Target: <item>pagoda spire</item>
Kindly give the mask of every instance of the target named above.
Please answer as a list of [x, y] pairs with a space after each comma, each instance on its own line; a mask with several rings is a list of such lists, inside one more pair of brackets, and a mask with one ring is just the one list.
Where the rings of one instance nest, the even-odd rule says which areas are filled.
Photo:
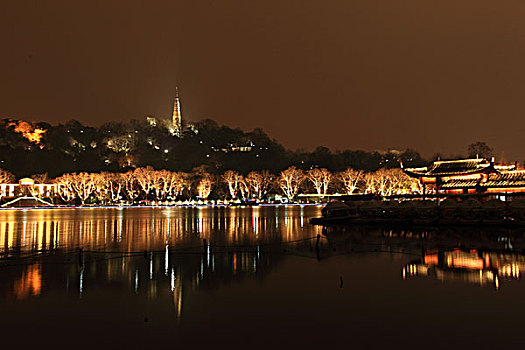
[[178, 87], [176, 87], [176, 89], [173, 107], [172, 121], [172, 125], [174, 132], [177, 136], [181, 136], [182, 134], [182, 120], [181, 107], [178, 89]]

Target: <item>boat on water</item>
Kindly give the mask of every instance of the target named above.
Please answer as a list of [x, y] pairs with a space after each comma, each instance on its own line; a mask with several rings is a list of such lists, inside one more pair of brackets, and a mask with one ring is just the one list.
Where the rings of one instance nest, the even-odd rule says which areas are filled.
[[322, 210], [322, 217], [311, 219], [309, 223], [319, 225], [348, 224], [393, 224], [426, 225], [512, 225], [525, 226], [525, 199], [517, 199], [511, 202], [504, 202], [498, 199], [493, 199], [483, 202], [473, 198], [469, 198], [459, 202], [453, 199], [437, 200], [411, 200], [399, 201], [395, 200], [333, 201], [327, 204]]

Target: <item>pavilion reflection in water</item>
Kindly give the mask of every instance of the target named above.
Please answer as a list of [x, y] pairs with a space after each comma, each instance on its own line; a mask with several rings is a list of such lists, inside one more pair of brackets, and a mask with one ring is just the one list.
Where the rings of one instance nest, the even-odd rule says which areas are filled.
[[378, 252], [417, 255], [422, 257], [411, 262], [402, 267], [402, 275], [403, 279], [418, 277], [436, 279], [443, 282], [452, 282], [471, 283], [498, 288], [506, 281], [519, 280], [521, 276], [521, 271], [525, 271], [525, 230], [493, 227], [485, 228], [481, 227], [457, 228], [420, 227], [407, 230], [400, 228], [385, 228], [361, 226], [349, 226], [345, 227], [331, 227], [325, 228], [324, 233], [334, 246], [338, 246], [339, 250], [351, 254], [367, 252]]
[[403, 278], [407, 278], [421, 276], [432, 278], [442, 281], [458, 281], [478, 284], [482, 286], [489, 285], [499, 289], [501, 283], [505, 280], [517, 280], [521, 278], [521, 273], [525, 268], [525, 256], [514, 252], [480, 251], [475, 249], [469, 250], [454, 249], [443, 251], [433, 251], [425, 252], [421, 259], [410, 263], [405, 266], [402, 271]]

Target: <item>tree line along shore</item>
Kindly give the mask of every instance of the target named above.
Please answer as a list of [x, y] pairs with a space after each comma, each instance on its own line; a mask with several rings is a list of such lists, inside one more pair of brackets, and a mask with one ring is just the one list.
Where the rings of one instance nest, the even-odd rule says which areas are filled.
[[[184, 201], [223, 202], [266, 202], [271, 198], [286, 202], [295, 202], [300, 194], [310, 194], [318, 201], [330, 194], [348, 194], [367, 193], [385, 196], [396, 194], [415, 193], [420, 192], [420, 185], [418, 181], [404, 174], [401, 169], [382, 169], [372, 172], [366, 172], [349, 168], [340, 172], [331, 172], [324, 168], [316, 168], [305, 171], [292, 166], [275, 175], [267, 171], [252, 171], [245, 176], [231, 169], [222, 174], [212, 174], [200, 168], [190, 173], [162, 170], [156, 170], [151, 167], [138, 168], [122, 173], [103, 172], [97, 173], [82, 172], [78, 173], [66, 173], [50, 180], [46, 174], [33, 175], [29, 183], [19, 185], [19, 191], [14, 196], [28, 195], [38, 198], [46, 198], [57, 204], [98, 204], [102, 205], [143, 203], [147, 204], [172, 203]], [[0, 200], [6, 201], [12, 198], [5, 192], [6, 184], [15, 183], [14, 175], [5, 170], [0, 170]], [[47, 190], [42, 192], [42, 186], [47, 186]]]

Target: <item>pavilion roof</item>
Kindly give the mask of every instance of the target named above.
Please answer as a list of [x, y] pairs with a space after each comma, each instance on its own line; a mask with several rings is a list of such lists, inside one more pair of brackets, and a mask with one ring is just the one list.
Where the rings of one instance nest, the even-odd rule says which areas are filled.
[[483, 158], [477, 159], [470, 159], [446, 161], [436, 161], [431, 165], [427, 167], [402, 169], [410, 176], [415, 177], [442, 177], [449, 176], [466, 175], [487, 172], [497, 172], [493, 163]]
[[484, 188], [500, 188], [521, 187], [525, 187], [525, 170], [512, 170], [510, 171], [504, 171], [497, 173], [489, 174], [488, 178], [479, 180], [473, 179], [455, 179], [447, 181], [440, 186], [443, 189], [450, 189], [473, 188], [477, 186]]

